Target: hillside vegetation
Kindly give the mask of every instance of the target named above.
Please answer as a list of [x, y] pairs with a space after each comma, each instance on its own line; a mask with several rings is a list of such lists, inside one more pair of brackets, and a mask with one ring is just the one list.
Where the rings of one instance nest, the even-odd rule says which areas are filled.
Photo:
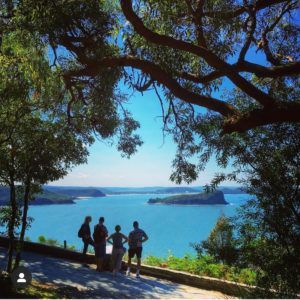
[[173, 196], [162, 198], [152, 198], [148, 200], [149, 205], [150, 204], [156, 204], [177, 205], [209, 205], [228, 204], [228, 202], [224, 199], [224, 195], [222, 191], [214, 191], [216, 192], [208, 193], [186, 194], [175, 195]]
[[[50, 190], [44, 189], [42, 193], [37, 193], [39, 194], [34, 195], [34, 200], [30, 201], [30, 205], [34, 205], [65, 204], [72, 204], [76, 203], [73, 200], [78, 197], [103, 197], [106, 195], [99, 190], [93, 188], [71, 189], [58, 188]], [[6, 187], [0, 187], [0, 206], [7, 205], [9, 198], [9, 189]]]

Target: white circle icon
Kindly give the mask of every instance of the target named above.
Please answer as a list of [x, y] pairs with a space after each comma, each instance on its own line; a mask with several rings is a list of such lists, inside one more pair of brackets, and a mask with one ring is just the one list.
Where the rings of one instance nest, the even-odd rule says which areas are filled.
[[12, 283], [17, 287], [21, 288], [25, 288], [26, 287], [31, 283], [32, 277], [30, 270], [23, 266], [19, 266], [21, 267], [17, 267], [11, 274]]
[[19, 273], [19, 277], [17, 281], [19, 283], [26, 283], [26, 279], [23, 277], [25, 277], [24, 273]]

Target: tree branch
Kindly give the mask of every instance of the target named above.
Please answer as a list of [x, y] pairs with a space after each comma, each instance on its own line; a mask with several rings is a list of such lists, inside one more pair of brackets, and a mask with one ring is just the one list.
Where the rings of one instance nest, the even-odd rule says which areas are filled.
[[198, 75], [186, 72], [181, 72], [183, 73], [178, 74], [179, 77], [193, 82], [195, 83], [206, 84], [225, 75], [218, 71], [214, 71], [204, 76], [198, 76]]
[[263, 48], [264, 51], [267, 59], [270, 63], [276, 66], [282, 65], [280, 59], [274, 56], [269, 46], [269, 42], [267, 38], [267, 34], [273, 30], [287, 11], [288, 11], [292, 8], [295, 3], [293, 3], [289, 5], [285, 4], [281, 12], [271, 26], [267, 26], [263, 32], [262, 35], [261, 40], [258, 44], [259, 49], [260, 47]]
[[236, 132], [244, 132], [248, 130], [259, 126], [277, 123], [290, 122], [300, 122], [300, 102], [296, 103], [281, 103], [271, 108], [255, 109], [244, 115], [238, 119], [228, 119], [228, 121], [224, 123], [223, 128], [223, 134], [229, 133]]
[[104, 68], [117, 67], [132, 67], [140, 70], [150, 75], [155, 80], [166, 87], [172, 92], [174, 96], [182, 100], [217, 112], [225, 116], [233, 115], [238, 113], [236, 109], [231, 105], [223, 101], [210, 97], [192, 92], [182, 87], [172, 76], [155, 64], [149, 61], [143, 60], [130, 56], [125, 56], [121, 57], [113, 57], [105, 58], [98, 62], [97, 63], [93, 62], [85, 67], [84, 69], [71, 71], [63, 75], [67, 81], [68, 80], [73, 77], [82, 76], [96, 76], [100, 70]]
[[197, 34], [197, 37], [198, 45], [203, 47], [206, 48], [207, 48], [206, 40], [205, 39], [203, 29], [203, 24], [202, 20], [203, 14], [203, 8], [205, 1], [206, 0], [197, 0], [197, 6], [195, 10], [193, 9], [192, 5], [191, 0], [185, 0], [189, 13], [192, 17], [193, 22], [194, 22]]
[[288, 76], [298, 75], [300, 72], [300, 62], [295, 62], [273, 67], [266, 67], [251, 62], [245, 61], [241, 62], [234, 66], [236, 66], [240, 73], [241, 72], [249, 72], [254, 74], [259, 77], [264, 77], [275, 78], [279, 77]]
[[[230, 11], [208, 11], [203, 13], [203, 15], [207, 17], [220, 18], [224, 20], [232, 19], [233, 18], [237, 17], [246, 12], [247, 12], [247, 7], [245, 6], [241, 6], [234, 10]], [[258, 0], [255, 5], [257, 11], [261, 10], [268, 7], [281, 3], [286, 2], [286, 0]]]
[[[238, 72], [248, 72], [254, 74], [258, 77], [263, 78], [275, 78], [287, 76], [297, 76], [300, 72], [300, 62], [295, 62], [283, 65], [277, 66], [267, 67], [257, 64], [246, 61], [242, 61], [235, 64], [231, 66]], [[195, 74], [184, 72], [178, 74], [179, 77], [199, 84], [206, 84], [221, 77], [225, 76], [224, 72], [214, 71], [204, 76], [199, 76]]]
[[140, 70], [150, 75], [154, 80], [168, 88], [173, 95], [180, 99], [189, 103], [204, 107], [221, 114], [226, 118], [223, 128], [223, 133], [243, 132], [255, 127], [273, 123], [288, 122], [300, 122], [300, 103], [289, 103], [277, 102], [274, 106], [267, 108], [253, 110], [242, 116], [234, 107], [227, 103], [217, 99], [194, 93], [184, 88], [169, 74], [159, 67], [151, 62], [128, 56], [123, 57], [107, 58], [103, 59], [96, 64], [94, 63], [85, 67], [84, 69], [70, 71], [64, 75], [65, 79], [70, 80], [75, 77], [96, 76], [102, 68], [125, 67], [132, 67]]
[[120, 0], [122, 9], [124, 14], [126, 18], [133, 26], [136, 32], [141, 35], [147, 40], [151, 42], [156, 44], [166, 46], [175, 49], [180, 50], [194, 54], [205, 59], [208, 64], [214, 68], [221, 71], [238, 87], [251, 97], [258, 101], [260, 103], [265, 106], [272, 105], [276, 100], [253, 85], [244, 78], [238, 74], [232, 66], [222, 60], [212, 52], [205, 48], [201, 46], [197, 46], [193, 44], [184, 41], [178, 40], [168, 36], [158, 34], [150, 30], [146, 27], [142, 21], [135, 13], [132, 8], [132, 0]]
[[[245, 43], [241, 50], [239, 55], [238, 62], [244, 61], [247, 53], [251, 44], [252, 40], [256, 27], [256, 18], [255, 11], [249, 9], [249, 20], [250, 24], [249, 28], [247, 32], [247, 38]], [[247, 22], [248, 24], [248, 21]]]

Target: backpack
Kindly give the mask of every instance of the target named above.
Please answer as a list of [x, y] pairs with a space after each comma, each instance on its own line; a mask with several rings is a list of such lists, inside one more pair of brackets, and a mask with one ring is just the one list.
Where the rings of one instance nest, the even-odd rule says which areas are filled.
[[93, 238], [95, 242], [95, 243], [99, 243], [105, 241], [105, 239], [107, 236], [107, 234], [103, 226], [101, 226], [98, 224], [97, 224], [94, 229]]
[[81, 226], [78, 232], [78, 236], [79, 238], [83, 238], [84, 237], [84, 233], [83, 226]]

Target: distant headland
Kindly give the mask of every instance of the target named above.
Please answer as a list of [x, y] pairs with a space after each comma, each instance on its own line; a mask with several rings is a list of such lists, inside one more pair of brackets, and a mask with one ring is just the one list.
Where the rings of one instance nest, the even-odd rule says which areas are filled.
[[[43, 191], [44, 192], [34, 195], [34, 200], [30, 201], [30, 205], [39, 205], [62, 204], [75, 204], [74, 200], [83, 197], [105, 197], [106, 195], [101, 191], [95, 188], [69, 188], [53, 187], [49, 188], [45, 187]], [[0, 206], [8, 205], [9, 197], [9, 188], [5, 187], [0, 187]]]
[[[43, 188], [43, 192], [36, 194], [33, 201], [30, 201], [30, 205], [68, 204], [75, 204], [75, 199], [80, 201], [80, 198], [91, 197], [104, 197], [108, 195], [153, 194], [151, 195], [160, 194], [180, 194], [179, 196], [175, 196], [164, 198], [165, 199], [171, 199], [184, 197], [190, 201], [198, 195], [202, 195], [201, 198], [204, 202], [199, 205], [204, 204], [207, 194], [201, 194], [203, 191], [203, 187], [199, 186], [187, 187], [182, 186], [164, 187], [159, 186], [147, 187], [91, 187], [69, 186], [53, 186], [45, 185]], [[243, 194], [245, 193], [240, 187], [230, 186], [221, 186], [217, 189], [225, 194]], [[9, 188], [4, 186], [0, 186], [0, 206], [7, 205], [9, 200]], [[160, 200], [152, 199], [152, 203], [159, 202], [162, 199], [156, 198]], [[209, 203], [212, 204], [228, 204], [221, 201], [223, 203]]]
[[[179, 194], [196, 193], [200, 193], [204, 190], [202, 186], [195, 186], [191, 187], [185, 186], [163, 187], [157, 186], [152, 187], [99, 187], [99, 189], [108, 195], [115, 195], [138, 194]], [[221, 186], [217, 189], [221, 191], [225, 194], [243, 194], [245, 193], [240, 187], [236, 186]]]
[[163, 198], [152, 198], [148, 200], [149, 205], [150, 204], [155, 204], [176, 205], [225, 205], [229, 204], [225, 199], [222, 191], [214, 191], [216, 192], [208, 193], [187, 194], [183, 194], [171, 196]]

